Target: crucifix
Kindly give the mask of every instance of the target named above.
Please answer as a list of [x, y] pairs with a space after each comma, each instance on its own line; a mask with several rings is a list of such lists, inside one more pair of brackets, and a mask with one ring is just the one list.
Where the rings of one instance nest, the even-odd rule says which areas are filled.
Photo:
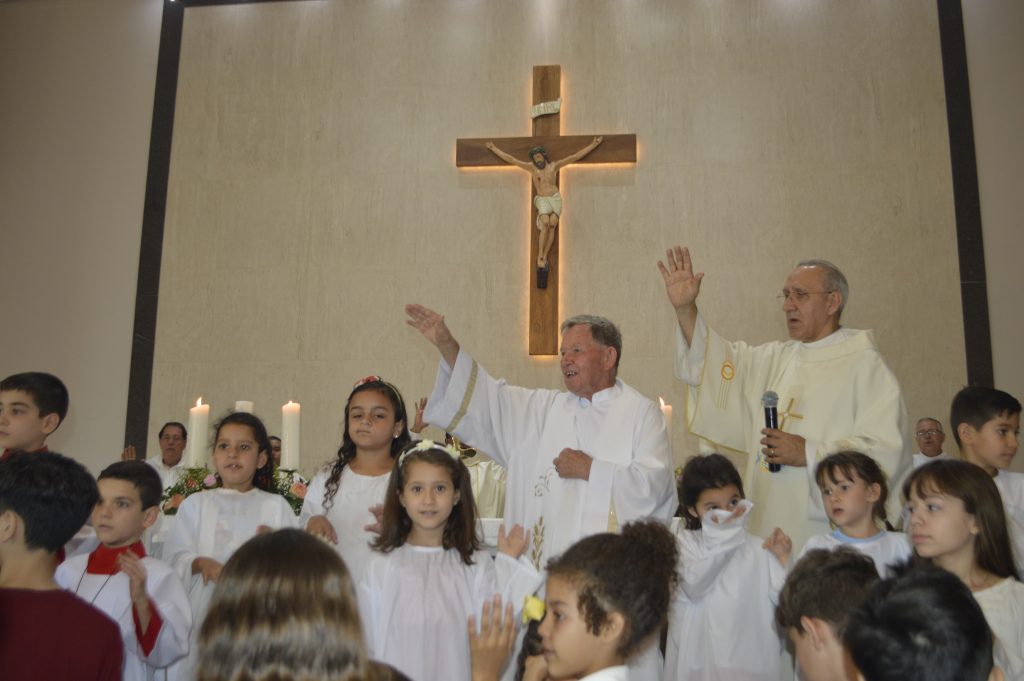
[[[520, 137], [457, 139], [456, 167], [508, 166], [531, 170], [530, 163], [536, 167], [531, 198], [531, 270], [537, 269], [538, 279], [530, 287], [529, 355], [554, 355], [558, 353], [558, 238], [557, 234], [562, 200], [558, 191], [559, 169], [568, 162], [590, 163], [636, 162], [636, 136], [632, 134], [593, 136], [562, 136], [560, 129], [561, 90], [560, 85], [560, 65], [533, 66], [533, 137]], [[543, 170], [548, 158], [555, 158], [557, 164], [553, 172], [554, 194], [549, 193], [545, 182], [537, 177]]]

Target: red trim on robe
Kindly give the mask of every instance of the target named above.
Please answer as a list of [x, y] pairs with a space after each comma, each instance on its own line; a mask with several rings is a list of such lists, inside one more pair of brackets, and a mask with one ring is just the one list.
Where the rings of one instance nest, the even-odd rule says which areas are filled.
[[120, 571], [117, 561], [120, 555], [130, 550], [140, 558], [146, 557], [145, 548], [140, 540], [129, 546], [111, 548], [101, 545], [89, 555], [86, 572], [90, 574], [100, 574], [113, 575]]
[[149, 656], [153, 650], [164, 622], [151, 598], [149, 602], [151, 614], [149, 626], [146, 632], [142, 632], [139, 618], [137, 610], [133, 602], [132, 611], [133, 619], [136, 637], [142, 649], [145, 656]]

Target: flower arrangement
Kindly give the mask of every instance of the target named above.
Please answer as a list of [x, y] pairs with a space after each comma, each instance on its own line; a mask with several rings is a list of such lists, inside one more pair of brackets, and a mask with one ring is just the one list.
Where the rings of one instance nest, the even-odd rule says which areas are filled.
[[[221, 487], [221, 480], [214, 471], [205, 467], [186, 468], [178, 481], [164, 491], [161, 501], [161, 507], [165, 515], [175, 515], [183, 500], [194, 493]], [[296, 515], [300, 513], [307, 491], [308, 482], [296, 471], [277, 468], [274, 472], [274, 484], [272, 490], [284, 497]]]
[[308, 488], [308, 481], [295, 470], [289, 469], [276, 468], [274, 472], [274, 486], [276, 491], [283, 496], [292, 508], [295, 515], [299, 516]]
[[185, 498], [195, 493], [222, 486], [220, 480], [214, 472], [204, 466], [186, 468], [176, 483], [170, 486], [165, 490], [161, 500], [161, 507], [165, 515], [175, 515], [179, 507]]

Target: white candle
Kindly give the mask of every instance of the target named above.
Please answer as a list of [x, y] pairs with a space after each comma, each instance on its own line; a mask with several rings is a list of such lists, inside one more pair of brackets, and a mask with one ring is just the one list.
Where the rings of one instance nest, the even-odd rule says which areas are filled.
[[666, 429], [670, 447], [670, 451], [671, 453], [672, 433], [672, 413], [673, 407], [665, 402], [663, 398], [659, 397], [660, 407], [664, 417], [666, 425]]
[[235, 404], [234, 411], [237, 412], [254, 413], [254, 403], [251, 401], [236, 401]]
[[196, 406], [190, 409], [189, 422], [189, 432], [188, 449], [186, 457], [186, 467], [199, 467], [205, 465], [206, 456], [205, 447], [209, 425], [209, 414], [210, 406], [202, 403], [201, 397], [196, 401]]
[[300, 447], [300, 404], [290, 401], [282, 407], [282, 427], [281, 431], [282, 451], [280, 468], [288, 470], [294, 470], [298, 468]]

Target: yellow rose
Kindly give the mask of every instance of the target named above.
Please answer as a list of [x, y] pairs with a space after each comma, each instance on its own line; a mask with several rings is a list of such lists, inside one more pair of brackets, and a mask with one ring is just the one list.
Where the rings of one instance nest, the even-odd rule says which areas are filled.
[[531, 621], [535, 621], [540, 622], [545, 616], [545, 602], [535, 596], [527, 596], [524, 602], [524, 606], [522, 612], [522, 620], [524, 625]]

